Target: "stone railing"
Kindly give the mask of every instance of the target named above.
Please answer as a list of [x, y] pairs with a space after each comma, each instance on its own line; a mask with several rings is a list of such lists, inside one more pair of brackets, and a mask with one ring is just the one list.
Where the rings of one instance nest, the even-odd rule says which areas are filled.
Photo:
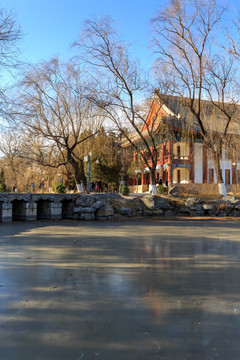
[[200, 198], [190, 198], [185, 201], [179, 206], [179, 202], [174, 202], [174, 198], [168, 197], [154, 196], [150, 194], [135, 196], [123, 197], [118, 194], [93, 194], [89, 195], [79, 194], [0, 194], [0, 222], [7, 222], [21, 220], [21, 221], [52, 220], [73, 219], [78, 220], [108, 220], [115, 217], [156, 216], [240, 216], [240, 202], [235, 196], [229, 196], [211, 203], [204, 203]]

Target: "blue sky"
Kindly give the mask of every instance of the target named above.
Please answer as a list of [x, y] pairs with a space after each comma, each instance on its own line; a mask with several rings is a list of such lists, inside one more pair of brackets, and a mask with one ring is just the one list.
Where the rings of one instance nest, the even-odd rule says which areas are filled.
[[57, 54], [66, 57], [71, 55], [70, 44], [77, 40], [84, 20], [96, 16], [109, 15], [117, 21], [117, 27], [122, 39], [131, 43], [136, 54], [142, 58], [143, 64], [147, 65], [150, 57], [150, 51], [148, 50], [151, 26], [150, 21], [156, 12], [160, 5], [164, 5], [167, 0], [123, 0], [121, 1], [107, 0], [16, 0], [2, 0], [2, 4], [5, 8], [13, 10], [22, 29], [24, 35], [23, 40], [20, 46], [22, 50], [22, 56], [25, 61], [37, 63], [43, 60], [48, 60]]
[[[73, 53], [70, 46], [79, 36], [83, 22], [88, 18], [109, 15], [117, 21], [117, 29], [122, 40], [126, 41], [132, 44], [132, 49], [135, 55], [140, 58], [143, 66], [149, 68], [152, 58], [152, 54], [149, 48], [151, 33], [151, 20], [154, 16], [159, 8], [167, 3], [167, 0], [123, 0], [119, 1], [109, 0], [0, 0], [3, 7], [7, 9], [12, 9], [23, 32], [23, 41], [19, 44], [22, 51], [22, 59], [27, 62], [33, 63], [37, 63], [45, 60], [49, 60], [53, 57], [59, 55], [64, 59], [71, 57]], [[229, 12], [240, 8], [239, 0], [218, 0], [233, 8]]]

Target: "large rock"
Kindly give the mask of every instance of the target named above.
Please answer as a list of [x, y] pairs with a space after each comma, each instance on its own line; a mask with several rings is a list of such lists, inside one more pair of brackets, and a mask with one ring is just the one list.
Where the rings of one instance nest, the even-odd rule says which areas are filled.
[[195, 204], [197, 205], [192, 205], [187, 207], [188, 210], [193, 211], [200, 212], [198, 211], [203, 211], [203, 206], [200, 204]]
[[178, 196], [180, 189], [181, 191], [181, 187], [177, 185], [173, 186], [169, 191], [169, 194], [177, 194]]
[[97, 218], [102, 217], [106, 217], [113, 216], [114, 214], [114, 208], [109, 204], [104, 204], [104, 206], [100, 208], [96, 211], [96, 214]]
[[95, 214], [93, 213], [85, 213], [84, 216], [84, 220], [90, 221], [95, 220]]
[[200, 204], [202, 204], [203, 201], [201, 199], [194, 197], [190, 198], [189, 198], [185, 201], [185, 205], [188, 207], [190, 207]]
[[206, 215], [214, 216], [213, 215], [215, 214], [216, 210], [216, 205], [212, 204], [204, 204], [202, 205]]
[[97, 202], [93, 203], [91, 207], [92, 207], [92, 209], [98, 210], [99, 209], [105, 205], [106, 204], [102, 201], [95, 201]]
[[168, 200], [164, 198], [159, 196], [153, 195], [146, 195], [141, 198], [141, 199], [144, 204], [148, 209], [152, 210], [156, 210], [160, 209], [165, 210], [171, 210], [172, 208], [172, 206], [166, 201]]
[[200, 216], [204, 215], [204, 209], [202, 203], [203, 202], [202, 200], [198, 198], [192, 197], [193, 198], [189, 198], [185, 201], [185, 205], [187, 209], [190, 216]]
[[90, 195], [80, 195], [78, 199], [76, 201], [76, 207], [91, 207], [95, 201], [95, 197]]
[[224, 196], [222, 199], [223, 201], [228, 202], [232, 204], [238, 204], [239, 202], [238, 198], [234, 196]]
[[130, 216], [128, 217], [132, 216], [132, 209], [128, 208], [124, 208], [124, 207], [121, 209], [120, 210], [121, 215]]
[[[127, 198], [121, 197], [119, 198], [113, 198], [109, 199], [111, 205], [113, 206], [115, 213], [119, 214], [123, 214], [122, 211], [122, 209], [130, 209], [130, 210], [127, 210], [128, 214], [131, 211], [132, 214], [140, 214], [143, 212], [143, 208], [145, 208], [144, 204], [142, 203], [141, 199], [137, 198], [131, 199], [133, 198]], [[123, 210], [124, 213], [125, 210]]]

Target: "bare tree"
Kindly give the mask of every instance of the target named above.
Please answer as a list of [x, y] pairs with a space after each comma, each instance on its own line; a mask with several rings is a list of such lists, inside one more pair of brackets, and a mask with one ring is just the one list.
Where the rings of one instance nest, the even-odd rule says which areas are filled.
[[7, 95], [6, 86], [6, 80], [13, 70], [17, 68], [20, 64], [18, 43], [21, 38], [21, 31], [16, 21], [16, 19], [12, 11], [7, 11], [3, 8], [0, 8], [0, 75], [1, 79], [0, 92], [0, 104], [1, 124], [3, 119], [9, 115], [8, 104], [9, 106], [10, 100]]
[[71, 166], [75, 177], [76, 184], [80, 184], [84, 179], [83, 162], [83, 158], [78, 156], [77, 148], [82, 143], [94, 135], [98, 130], [101, 117], [99, 113], [87, 99], [85, 93], [86, 79], [80, 69], [71, 64], [63, 65], [55, 58], [50, 61], [31, 68], [25, 76], [21, 84], [23, 89], [21, 99], [23, 106], [16, 116], [18, 119], [21, 130], [27, 140], [26, 147], [21, 149], [21, 156], [31, 160], [40, 165], [53, 168], [58, 168], [64, 166]]
[[159, 132], [158, 115], [156, 112], [155, 116], [155, 121], [147, 122], [147, 115], [149, 108], [149, 102], [143, 106], [143, 104], [149, 89], [149, 84], [144, 74], [137, 61], [133, 60], [130, 55], [128, 47], [123, 44], [119, 39], [113, 27], [113, 22], [108, 16], [97, 20], [88, 20], [85, 24], [81, 38], [75, 44], [79, 50], [79, 60], [87, 64], [87, 70], [91, 73], [94, 85], [89, 91], [89, 100], [103, 111], [105, 116], [112, 125], [142, 158], [146, 167], [150, 170], [152, 181], [153, 193], [156, 193], [156, 185], [155, 174], [157, 162], [157, 149], [159, 145], [159, 140], [155, 133]]
[[19, 189], [21, 186], [23, 181], [24, 173], [26, 169], [26, 165], [27, 165], [25, 161], [19, 157], [19, 150], [21, 146], [21, 139], [18, 132], [12, 129], [4, 128], [4, 132], [3, 130], [0, 137], [0, 147], [2, 168], [4, 169], [7, 187], [11, 189], [14, 185]]
[[155, 71], [161, 81], [161, 75], [164, 71], [167, 81], [167, 87], [169, 92], [182, 98], [185, 106], [189, 109], [189, 116], [198, 128], [200, 133], [212, 156], [217, 176], [220, 194], [226, 194], [225, 188], [220, 169], [220, 156], [230, 128], [230, 124], [236, 115], [237, 108], [236, 104], [238, 99], [234, 90], [235, 86], [234, 81], [235, 70], [233, 58], [228, 57], [225, 52], [221, 54], [221, 47], [217, 45], [216, 33], [220, 28], [221, 21], [226, 9], [217, 5], [215, 0], [206, 1], [200, 0], [188, 1], [172, 0], [165, 9], [159, 11], [153, 22], [154, 26], [154, 37], [153, 41], [158, 58], [155, 65]]

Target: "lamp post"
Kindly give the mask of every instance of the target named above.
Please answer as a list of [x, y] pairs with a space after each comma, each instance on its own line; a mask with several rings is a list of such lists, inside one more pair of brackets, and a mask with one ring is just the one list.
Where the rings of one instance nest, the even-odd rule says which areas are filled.
[[84, 162], [87, 162], [87, 194], [90, 194], [90, 185], [91, 169], [91, 162], [92, 152], [89, 152], [89, 154], [85, 156], [84, 157]]

